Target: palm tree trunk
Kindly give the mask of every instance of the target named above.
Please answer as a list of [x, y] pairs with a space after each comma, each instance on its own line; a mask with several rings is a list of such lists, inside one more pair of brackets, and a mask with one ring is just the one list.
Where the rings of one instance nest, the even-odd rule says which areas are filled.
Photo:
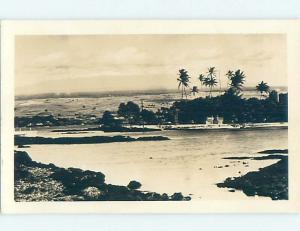
[[184, 88], [183, 90], [183, 84], [182, 87], [182, 100], [183, 98], [183, 92]]

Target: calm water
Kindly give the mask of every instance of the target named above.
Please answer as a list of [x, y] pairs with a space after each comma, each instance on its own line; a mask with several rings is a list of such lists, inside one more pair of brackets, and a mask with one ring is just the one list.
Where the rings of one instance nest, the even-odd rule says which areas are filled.
[[[185, 195], [192, 194], [192, 199], [218, 199], [222, 200], [229, 199], [265, 199], [245, 196], [242, 192], [228, 192], [228, 189], [219, 189], [215, 184], [223, 181], [228, 177], [238, 176], [276, 162], [279, 160], [248, 160], [244, 161], [225, 160], [221, 158], [232, 156], [253, 156], [258, 151], [269, 149], [288, 149], [288, 129], [282, 129], [274, 130], [200, 131], [169, 131], [145, 133], [123, 133], [123, 135], [137, 136], [148, 135], [161, 135], [168, 136], [172, 140], [164, 141], [156, 141], [121, 143], [65, 145], [34, 145], [24, 150], [28, 152], [33, 160], [45, 163], [52, 163], [61, 167], [75, 167], [103, 172], [106, 176], [106, 182], [121, 185], [127, 185], [129, 181], [136, 180], [142, 183], [142, 189], [162, 193], [168, 193], [181, 192]], [[47, 131], [38, 131], [37, 136], [63, 136], [58, 133], [51, 133]], [[63, 135], [66, 136], [78, 136], [103, 135], [103, 132], [90, 132], [85, 134]], [[117, 133], [105, 133], [105, 135], [117, 135]], [[223, 166], [223, 168], [216, 168], [216, 166]]]

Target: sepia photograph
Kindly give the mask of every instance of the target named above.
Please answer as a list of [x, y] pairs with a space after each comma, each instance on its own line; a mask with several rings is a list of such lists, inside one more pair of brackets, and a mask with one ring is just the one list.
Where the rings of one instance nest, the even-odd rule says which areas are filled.
[[108, 33], [16, 34], [13, 40], [14, 55], [13, 78], [13, 148], [9, 154], [13, 159], [13, 203], [48, 202], [76, 202], [171, 201], [179, 203], [210, 202], [273, 203], [288, 202], [291, 196], [290, 185], [289, 137], [288, 36], [284, 32], [258, 33], [227, 33], [215, 31], [211, 33], [181, 32], [163, 33], [160, 29], [156, 33], [131, 32]]

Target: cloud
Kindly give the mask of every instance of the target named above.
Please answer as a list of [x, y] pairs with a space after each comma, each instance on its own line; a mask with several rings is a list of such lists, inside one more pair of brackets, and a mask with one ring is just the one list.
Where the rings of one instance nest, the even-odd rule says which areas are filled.
[[[69, 39], [56, 39], [56, 36], [44, 38], [43, 36], [32, 38], [32, 42], [27, 36], [25, 43], [22, 39], [17, 39], [16, 60], [16, 84], [19, 90], [23, 86], [36, 86], [41, 89], [46, 90], [51, 88], [42, 88], [42, 82], [53, 89], [57, 88], [76, 89], [80, 90], [83, 84], [79, 84], [79, 80], [83, 81], [86, 88], [90, 85], [91, 89], [101, 88], [105, 82], [106, 86], [114, 87], [119, 80], [125, 81], [117, 86], [121, 89], [131, 85], [134, 89], [134, 85], [125, 82], [131, 82], [140, 87], [158, 86], [165, 87], [176, 86], [177, 73], [180, 68], [185, 68], [196, 82], [200, 73], [206, 73], [208, 67], [214, 66], [223, 73], [230, 69], [242, 69], [247, 74], [247, 84], [255, 82], [263, 76], [264, 80], [271, 84], [273, 82], [279, 85], [285, 81], [286, 71], [284, 38], [276, 35], [253, 35], [249, 36], [241, 35], [119, 35], [100, 36], [65, 36]], [[69, 80], [68, 84], [61, 83]], [[84, 79], [89, 80], [85, 83]]]

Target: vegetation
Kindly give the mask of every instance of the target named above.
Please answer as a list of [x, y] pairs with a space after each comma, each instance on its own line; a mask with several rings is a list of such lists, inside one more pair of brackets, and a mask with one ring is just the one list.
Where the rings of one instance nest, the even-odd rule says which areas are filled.
[[261, 83], [260, 83], [256, 86], [257, 92], [258, 90], [261, 94], [261, 99], [263, 95], [263, 93], [264, 93], [268, 94], [270, 91], [270, 87], [265, 82], [261, 81]]
[[201, 84], [201, 90], [203, 85], [204, 85], [204, 81], [205, 77], [203, 74], [200, 74], [198, 80], [199, 78], [199, 80]]
[[110, 111], [105, 111], [103, 114], [103, 115], [100, 121], [102, 123], [103, 127], [112, 127], [116, 128], [121, 126], [121, 121], [115, 118]]
[[129, 103], [122, 103], [120, 104], [117, 112], [119, 116], [121, 116], [129, 120], [129, 123], [137, 123], [137, 122], [139, 119], [140, 113], [140, 109], [138, 105], [131, 101], [127, 102]]
[[199, 92], [198, 87], [197, 86], [193, 86], [192, 90], [191, 88], [191, 92], [195, 97], [195, 94]]
[[[101, 118], [92, 120], [76, 118], [65, 118], [55, 117], [49, 113], [46, 115], [38, 115], [31, 117], [15, 117], [15, 127], [49, 126], [72, 125], [93, 124], [102, 125], [98, 130], [109, 131], [128, 131], [123, 125], [152, 125], [178, 123], [180, 124], [197, 123], [205, 123], [208, 117], [215, 116], [223, 117], [223, 123], [250, 123], [273, 122], [286, 122], [288, 118], [287, 113], [287, 94], [278, 94], [275, 90], [271, 90], [267, 83], [262, 81], [255, 87], [259, 91], [261, 95], [260, 99], [256, 98], [244, 99], [242, 94], [246, 76], [242, 70], [229, 70], [226, 74], [228, 81], [228, 88], [222, 93], [215, 97], [212, 97], [212, 89], [217, 86], [218, 82], [216, 78], [216, 67], [209, 67], [206, 75], [200, 74], [198, 78], [201, 85], [209, 88], [209, 96], [204, 98], [200, 97], [195, 99], [187, 100], [187, 89], [189, 87], [191, 78], [186, 69], [180, 69], [178, 79], [177, 77], [178, 87], [181, 92], [181, 97], [186, 99], [174, 102], [170, 108], [162, 107], [156, 111], [148, 110], [131, 101], [119, 105], [117, 112], [105, 111]], [[195, 96], [200, 92], [198, 86], [194, 85], [189, 91]]]
[[287, 122], [287, 105], [282, 105], [281, 103], [274, 101], [269, 98], [262, 100], [256, 98], [244, 99], [234, 94], [229, 90], [222, 95], [211, 98], [199, 98], [189, 101], [181, 101], [175, 102], [173, 106], [169, 109], [171, 113], [178, 109], [178, 123], [205, 123], [207, 117], [212, 116], [220, 116], [224, 118], [224, 123], [247, 123], [254, 122], [252, 123], [269, 122]]
[[213, 96], [212, 95], [212, 88], [216, 86], [218, 82], [217, 83], [216, 76], [216, 72], [215, 67], [211, 67], [208, 69], [208, 73], [207, 76], [204, 80], [204, 85], [208, 87], [209, 87], [209, 97]]
[[182, 98], [183, 100], [183, 95], [185, 95], [186, 99], [187, 98], [186, 89], [189, 85], [190, 79], [189, 81], [190, 77], [185, 69], [180, 69], [179, 72], [179, 78], [178, 76], [177, 81], [179, 82], [178, 86], [178, 90], [181, 86]]
[[230, 91], [234, 94], [240, 96], [240, 94], [242, 90], [243, 85], [245, 81], [245, 75], [243, 71], [239, 70], [238, 70], [234, 72], [232, 71], [228, 71], [226, 75], [227, 75], [229, 82], [230, 80], [229, 87]]

